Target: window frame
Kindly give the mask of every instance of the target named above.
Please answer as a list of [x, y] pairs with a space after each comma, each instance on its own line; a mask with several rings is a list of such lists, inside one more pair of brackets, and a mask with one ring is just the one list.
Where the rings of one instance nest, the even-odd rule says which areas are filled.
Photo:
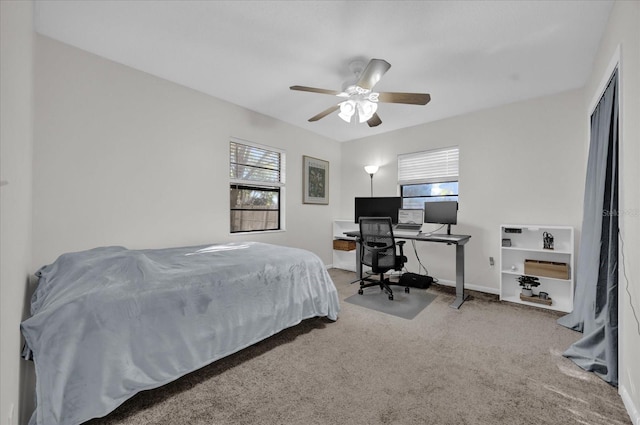
[[[283, 207], [285, 200], [285, 178], [286, 154], [284, 150], [248, 141], [233, 137], [229, 138], [229, 203], [229, 231], [230, 235], [278, 232], [285, 230], [285, 212]], [[278, 181], [254, 180], [248, 180], [239, 178], [232, 176], [233, 166], [231, 153], [234, 144], [241, 145], [277, 154], [279, 156]], [[231, 206], [231, 191], [235, 189], [244, 189], [277, 193], [277, 209], [241, 208]], [[232, 226], [233, 211], [272, 211], [276, 212], [278, 216], [277, 223], [277, 228], [267, 228], [251, 230], [234, 230]]]

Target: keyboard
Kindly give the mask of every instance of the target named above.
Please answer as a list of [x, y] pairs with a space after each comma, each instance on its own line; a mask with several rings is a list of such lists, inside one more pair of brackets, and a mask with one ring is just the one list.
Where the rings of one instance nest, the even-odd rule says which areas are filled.
[[415, 231], [416, 233], [420, 230], [422, 226], [421, 225], [409, 224], [398, 224], [394, 226], [394, 231]]

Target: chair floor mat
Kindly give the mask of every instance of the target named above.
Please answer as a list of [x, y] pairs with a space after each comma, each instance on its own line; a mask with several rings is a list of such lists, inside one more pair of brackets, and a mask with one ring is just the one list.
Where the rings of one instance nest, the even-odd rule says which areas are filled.
[[425, 292], [426, 290], [415, 288], [411, 288], [411, 292], [407, 294], [401, 286], [392, 287], [394, 299], [389, 301], [387, 294], [378, 287], [364, 288], [364, 295], [355, 294], [343, 300], [349, 303], [406, 319], [410, 320], [415, 317], [435, 299], [437, 295]]

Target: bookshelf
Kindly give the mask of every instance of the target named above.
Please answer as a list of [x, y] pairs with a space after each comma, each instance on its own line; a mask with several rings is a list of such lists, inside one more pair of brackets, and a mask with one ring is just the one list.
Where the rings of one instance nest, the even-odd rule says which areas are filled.
[[[524, 225], [509, 225], [500, 226], [501, 239], [500, 256], [500, 300], [565, 312], [573, 311], [574, 279], [574, 228], [567, 226]], [[517, 280], [520, 275], [527, 275], [539, 277], [540, 285], [533, 289], [534, 295], [533, 299], [520, 296], [522, 289]], [[553, 249], [544, 248], [544, 239], [545, 233], [553, 236]], [[546, 292], [551, 300], [535, 299], [540, 292]], [[568, 269], [567, 275], [558, 277], [558, 271]], [[528, 263], [525, 271], [525, 260], [535, 260]], [[532, 264], [541, 266], [533, 269]]]

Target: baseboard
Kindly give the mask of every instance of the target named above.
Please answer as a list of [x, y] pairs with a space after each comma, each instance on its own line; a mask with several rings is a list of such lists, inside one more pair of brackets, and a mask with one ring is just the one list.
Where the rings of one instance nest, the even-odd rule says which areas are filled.
[[640, 406], [634, 405], [634, 401], [632, 399], [630, 394], [624, 386], [619, 386], [618, 391], [620, 395], [631, 420], [634, 425], [640, 425]]
[[[467, 283], [465, 281], [465, 290], [472, 290], [492, 294], [499, 295], [499, 289], [497, 288], [486, 287], [484, 286]], [[456, 287], [456, 282], [454, 281], [446, 280], [442, 279], [438, 279], [437, 283], [442, 285]]]

